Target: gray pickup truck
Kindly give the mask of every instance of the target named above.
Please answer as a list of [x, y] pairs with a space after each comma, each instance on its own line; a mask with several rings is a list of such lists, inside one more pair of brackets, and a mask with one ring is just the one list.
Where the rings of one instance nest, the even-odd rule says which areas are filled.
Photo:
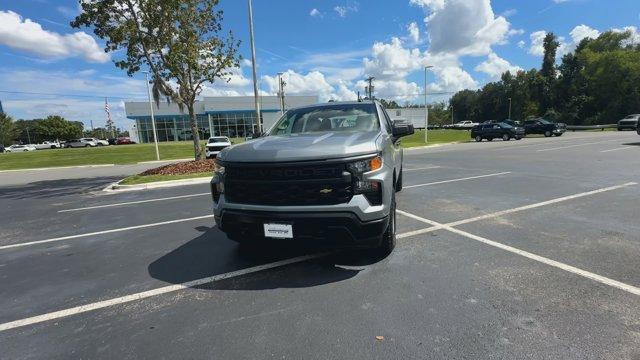
[[215, 222], [229, 238], [242, 244], [264, 243], [268, 241], [285, 241], [305, 242], [335, 248], [376, 248], [387, 255], [395, 247], [396, 213], [396, 192], [402, 190], [402, 166], [403, 152], [399, 145], [400, 138], [414, 133], [413, 125], [403, 122], [392, 122], [384, 109], [377, 101], [363, 102], [334, 102], [288, 110], [265, 134], [256, 139], [221, 150], [215, 162], [215, 169], [211, 184]]

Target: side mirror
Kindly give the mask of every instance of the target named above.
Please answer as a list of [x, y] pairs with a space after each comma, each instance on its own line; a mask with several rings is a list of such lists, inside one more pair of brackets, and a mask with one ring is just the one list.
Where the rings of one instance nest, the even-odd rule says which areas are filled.
[[414, 128], [413, 124], [403, 121], [394, 121], [392, 125], [392, 133], [393, 137], [398, 138], [414, 134]]

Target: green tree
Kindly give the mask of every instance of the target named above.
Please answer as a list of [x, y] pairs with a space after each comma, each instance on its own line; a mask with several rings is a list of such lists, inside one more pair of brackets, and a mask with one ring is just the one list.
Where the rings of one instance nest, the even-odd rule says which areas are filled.
[[20, 133], [18, 128], [12, 118], [8, 115], [6, 113], [0, 112], [0, 145], [11, 145], [18, 137]]
[[161, 96], [176, 103], [180, 109], [186, 107], [189, 115], [194, 144], [194, 155], [197, 160], [203, 158], [195, 109], [195, 102], [206, 83], [212, 83], [219, 79], [229, 80], [230, 68], [239, 66], [240, 58], [237, 54], [239, 43], [230, 31], [226, 36], [221, 36], [223, 13], [217, 9], [218, 0], [102, 0], [102, 1], [81, 1], [82, 13], [70, 24], [74, 27], [92, 27], [98, 37], [106, 40], [105, 51], [117, 54], [122, 50], [126, 56], [114, 62], [117, 67], [126, 71], [130, 77], [144, 67], [149, 68], [152, 78], [153, 94], [157, 104]]
[[42, 140], [68, 140], [74, 138], [81, 137], [83, 134], [83, 124], [80, 122], [71, 122], [58, 115], [52, 115], [35, 123], [35, 128], [38, 138]]

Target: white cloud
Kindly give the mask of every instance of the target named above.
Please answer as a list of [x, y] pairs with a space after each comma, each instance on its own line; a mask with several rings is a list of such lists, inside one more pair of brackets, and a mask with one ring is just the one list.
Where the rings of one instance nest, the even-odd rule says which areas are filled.
[[93, 37], [83, 32], [77, 32], [70, 34], [61, 34], [54, 32], [44, 30], [40, 24], [29, 19], [24, 19], [17, 13], [10, 11], [0, 11], [0, 43], [9, 47], [38, 55], [43, 58], [52, 59], [59, 59], [79, 56], [90, 62], [104, 63], [110, 60], [110, 56], [102, 50]]
[[317, 8], [313, 8], [310, 12], [309, 15], [312, 17], [323, 17], [323, 15]]
[[344, 5], [338, 5], [333, 8], [333, 9], [338, 15], [339, 16], [343, 18], [347, 16], [349, 12], [358, 12], [359, 10], [359, 4], [356, 2], [350, 2]]
[[[338, 83], [337, 90], [332, 86], [321, 72], [317, 71], [313, 71], [309, 72], [305, 75], [298, 73], [293, 70], [288, 70], [283, 73], [282, 77], [286, 84], [285, 89], [285, 93], [291, 95], [317, 95], [321, 102], [327, 101], [331, 99], [336, 100], [354, 100], [358, 97], [354, 92], [348, 89], [347, 83], [343, 82]], [[261, 78], [263, 83], [267, 88], [269, 94], [276, 94], [278, 90], [278, 80], [277, 76], [272, 76], [266, 75]]]
[[570, 33], [572, 39], [574, 44], [579, 44], [583, 39], [587, 38], [596, 39], [600, 35], [599, 31], [590, 27], [586, 25], [582, 24], [575, 27]]
[[498, 80], [504, 72], [510, 71], [513, 74], [523, 69], [518, 66], [513, 65], [506, 60], [500, 57], [494, 53], [488, 55], [487, 59], [476, 66], [474, 70], [485, 73], [490, 76], [491, 80]]
[[407, 30], [409, 32], [409, 36], [414, 43], [418, 43], [420, 40], [420, 31], [418, 26], [416, 22], [413, 22], [408, 25]]
[[530, 34], [531, 45], [528, 51], [530, 55], [539, 56], [544, 56], [544, 49], [543, 45], [544, 39], [546, 35], [546, 31], [537, 31]]
[[517, 9], [509, 9], [507, 10], [506, 10], [500, 15], [506, 18], [510, 17], [518, 13]]
[[617, 32], [629, 32], [630, 34], [630, 38], [624, 41], [622, 45], [624, 46], [631, 45], [636, 45], [640, 44], [640, 33], [637, 27], [633, 26], [626, 26], [626, 27], [619, 29], [621, 28], [616, 28], [612, 29], [612, 31]]
[[517, 43], [517, 46], [522, 49], [526, 46], [526, 45], [525, 41], [521, 40]]
[[390, 43], [384, 43], [378, 42], [373, 45], [371, 52], [372, 58], [368, 58], [364, 59], [365, 74], [366, 73], [380, 79], [389, 78], [404, 78], [411, 72], [416, 70], [424, 66], [424, 56], [419, 49], [408, 49], [403, 46], [402, 40], [394, 37]]
[[410, 0], [410, 4], [424, 8], [433, 11], [441, 10], [445, 5], [445, 0]]
[[505, 44], [510, 32], [511, 24], [502, 16], [495, 16], [489, 0], [449, 0], [443, 3], [443, 7], [439, 8], [440, 3], [430, 3], [429, 8], [432, 12], [425, 19], [429, 33], [429, 37], [431, 44], [429, 51], [433, 53], [452, 53], [460, 56], [469, 55], [479, 56], [491, 54], [493, 45]]

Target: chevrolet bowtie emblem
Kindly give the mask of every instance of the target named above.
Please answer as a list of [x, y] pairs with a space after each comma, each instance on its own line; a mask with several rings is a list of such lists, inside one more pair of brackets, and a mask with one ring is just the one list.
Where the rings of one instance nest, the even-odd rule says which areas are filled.
[[320, 193], [325, 194], [331, 193], [332, 191], [332, 189], [322, 189], [321, 188]]

